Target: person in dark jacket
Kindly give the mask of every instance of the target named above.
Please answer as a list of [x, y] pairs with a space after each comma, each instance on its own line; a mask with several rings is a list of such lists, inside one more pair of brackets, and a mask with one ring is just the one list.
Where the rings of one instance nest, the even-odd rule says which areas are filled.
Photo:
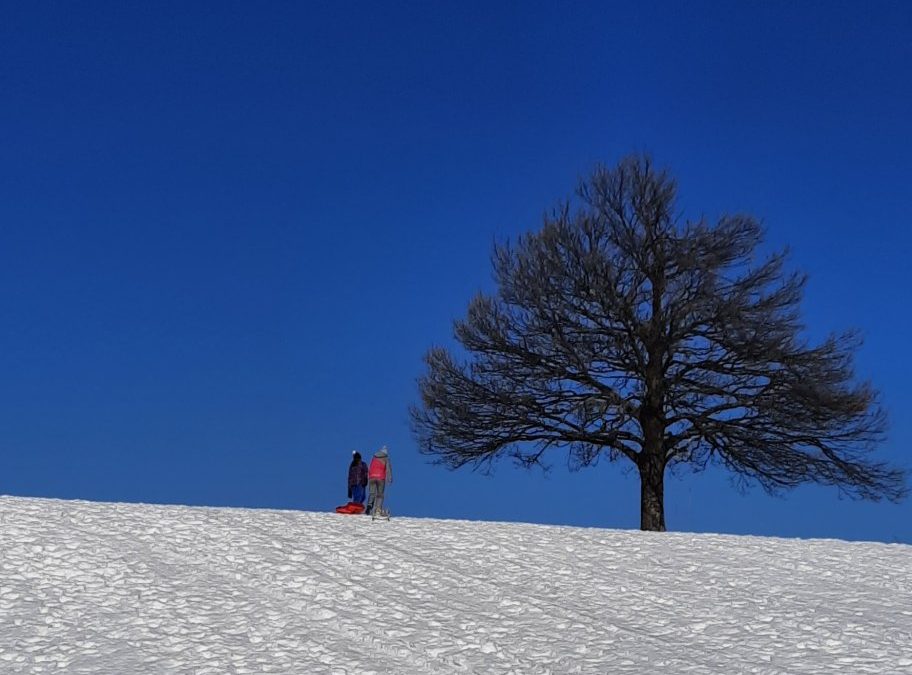
[[360, 453], [355, 450], [350, 466], [348, 476], [348, 496], [351, 501], [356, 503], [363, 504], [365, 499], [365, 489], [368, 483], [368, 473], [367, 466], [362, 460]]

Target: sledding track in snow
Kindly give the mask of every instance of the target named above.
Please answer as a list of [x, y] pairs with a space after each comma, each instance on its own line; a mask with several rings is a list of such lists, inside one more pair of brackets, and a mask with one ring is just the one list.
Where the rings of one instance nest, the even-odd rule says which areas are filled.
[[377, 523], [366, 517], [296, 512], [91, 503], [0, 497], [0, 673], [378, 673], [912, 673], [912, 546], [685, 534], [662, 534], [510, 524], [399, 518]]

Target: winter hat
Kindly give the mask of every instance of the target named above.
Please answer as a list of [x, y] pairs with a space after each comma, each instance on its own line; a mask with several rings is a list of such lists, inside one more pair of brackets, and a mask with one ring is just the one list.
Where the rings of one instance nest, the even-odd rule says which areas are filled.
[[381, 457], [387, 456], [388, 455], [388, 451], [386, 446], [384, 445], [377, 451], [376, 456]]

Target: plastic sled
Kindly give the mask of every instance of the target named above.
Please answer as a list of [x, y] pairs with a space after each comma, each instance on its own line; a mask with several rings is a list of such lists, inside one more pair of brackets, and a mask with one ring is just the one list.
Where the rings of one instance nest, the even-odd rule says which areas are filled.
[[351, 515], [362, 514], [364, 511], [365, 505], [354, 502], [350, 502], [344, 505], [336, 507], [335, 512], [342, 514], [347, 514]]

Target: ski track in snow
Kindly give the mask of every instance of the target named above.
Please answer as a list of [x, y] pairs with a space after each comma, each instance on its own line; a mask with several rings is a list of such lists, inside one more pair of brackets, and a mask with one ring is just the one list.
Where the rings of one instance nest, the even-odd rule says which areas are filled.
[[531, 525], [401, 518], [373, 523], [368, 517], [303, 512], [115, 504], [0, 497], [0, 673], [166, 673], [211, 674], [296, 673], [342, 675], [449, 673], [515, 674], [560, 673], [912, 673], [912, 546], [675, 533], [663, 534]]

